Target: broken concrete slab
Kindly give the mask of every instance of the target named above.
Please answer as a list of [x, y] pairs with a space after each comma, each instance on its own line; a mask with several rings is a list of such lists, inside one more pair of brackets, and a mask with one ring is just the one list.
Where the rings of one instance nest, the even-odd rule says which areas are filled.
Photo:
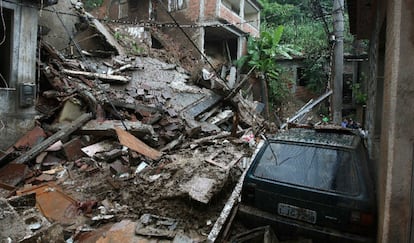
[[185, 109], [182, 113], [185, 116], [190, 118], [190, 117], [194, 118], [211, 108], [223, 99], [223, 97], [215, 93], [211, 93], [211, 94], [198, 101]]
[[[19, 196], [15, 196], [7, 200], [7, 202], [18, 214], [13, 214], [14, 222], [20, 223], [20, 225], [14, 225], [16, 224], [9, 225], [10, 221], [5, 220], [5, 218], [1, 216], [0, 225], [0, 229], [4, 223], [10, 230], [19, 231], [26, 234], [24, 237], [17, 241], [13, 240], [13, 237], [7, 236], [14, 242], [24, 243], [45, 242], [64, 242], [63, 231], [62, 227], [57, 224], [52, 225], [35, 207], [36, 204], [35, 193]], [[4, 210], [8, 208], [9, 211], [11, 207], [4, 207], [5, 201], [0, 200], [0, 208]], [[0, 241], [5, 242], [2, 236], [2, 232], [7, 234], [7, 230], [0, 230]], [[24, 229], [20, 228], [24, 226]]]
[[82, 153], [83, 152], [90, 157], [92, 157], [96, 154], [101, 152], [110, 151], [116, 147], [116, 146], [113, 141], [109, 140], [105, 140], [94, 144], [81, 148]]
[[124, 48], [118, 43], [114, 37], [100, 21], [88, 12], [85, 12], [85, 16], [91, 20], [93, 24], [96, 28], [106, 39], [110, 45], [111, 45], [117, 50], [118, 54], [118, 55], [123, 56], [126, 54]]
[[162, 237], [171, 239], [174, 238], [177, 232], [175, 230], [179, 222], [178, 220], [170, 218], [149, 214], [143, 214], [140, 219], [137, 223], [135, 231], [136, 234], [139, 235], [154, 237]]
[[149, 134], [152, 139], [156, 140], [158, 136], [151, 125], [143, 124], [138, 121], [125, 121], [121, 122], [120, 120], [107, 120], [103, 121], [91, 120], [79, 129], [78, 134], [85, 134], [97, 136], [102, 135], [116, 135], [115, 128], [118, 127], [123, 127], [124, 124], [127, 128], [128, 132], [136, 136], [142, 137], [142, 138]]
[[18, 242], [26, 237], [30, 236], [31, 232], [26, 226], [23, 220], [18, 214], [14, 208], [4, 199], [0, 198], [0, 242]]
[[195, 200], [203, 203], [206, 204], [208, 203], [214, 194], [212, 193], [212, 189], [217, 182], [213, 179], [203, 177], [195, 176], [191, 179], [191, 180], [181, 186], [180, 189], [189, 194], [190, 197]]
[[41, 229], [31, 236], [22, 240], [18, 243], [29, 243], [46, 242], [61, 243], [65, 243], [64, 234], [62, 226], [56, 223], [49, 227]]

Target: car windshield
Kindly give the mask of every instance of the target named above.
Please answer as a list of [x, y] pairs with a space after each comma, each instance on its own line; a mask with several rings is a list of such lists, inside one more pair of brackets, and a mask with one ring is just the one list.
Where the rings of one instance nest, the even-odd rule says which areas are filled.
[[255, 169], [253, 174], [257, 177], [308, 187], [319, 189], [354, 195], [358, 193], [358, 181], [352, 156], [349, 151], [341, 150], [330, 148], [305, 145], [278, 143], [270, 143], [271, 147], [267, 146]]

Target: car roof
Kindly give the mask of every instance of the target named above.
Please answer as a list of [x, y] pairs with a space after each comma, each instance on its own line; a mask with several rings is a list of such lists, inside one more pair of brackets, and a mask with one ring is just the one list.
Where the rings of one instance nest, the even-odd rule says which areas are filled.
[[271, 140], [291, 142], [300, 143], [313, 144], [317, 145], [330, 146], [342, 148], [350, 148], [352, 149], [356, 147], [360, 141], [360, 137], [351, 130], [347, 129], [319, 129], [311, 128], [313, 129], [301, 128], [291, 128], [290, 130], [282, 131], [269, 138]]

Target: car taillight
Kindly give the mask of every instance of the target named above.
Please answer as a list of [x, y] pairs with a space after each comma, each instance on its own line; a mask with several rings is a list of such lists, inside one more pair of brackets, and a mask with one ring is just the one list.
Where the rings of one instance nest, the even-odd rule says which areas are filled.
[[252, 204], [254, 201], [255, 196], [256, 184], [252, 183], [247, 183], [243, 185], [242, 194], [242, 200], [243, 202]]
[[374, 224], [374, 218], [373, 214], [369, 213], [366, 213], [357, 211], [353, 211], [351, 214], [351, 222], [357, 224], [364, 226], [370, 226]]

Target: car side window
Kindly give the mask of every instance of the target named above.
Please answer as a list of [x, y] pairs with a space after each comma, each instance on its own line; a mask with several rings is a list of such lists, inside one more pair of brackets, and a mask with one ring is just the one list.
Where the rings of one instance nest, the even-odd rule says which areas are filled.
[[271, 143], [272, 147], [268, 146], [257, 164], [253, 174], [258, 177], [307, 187], [349, 194], [358, 194], [358, 181], [353, 158], [349, 151], [314, 146], [294, 144], [276, 143]]

